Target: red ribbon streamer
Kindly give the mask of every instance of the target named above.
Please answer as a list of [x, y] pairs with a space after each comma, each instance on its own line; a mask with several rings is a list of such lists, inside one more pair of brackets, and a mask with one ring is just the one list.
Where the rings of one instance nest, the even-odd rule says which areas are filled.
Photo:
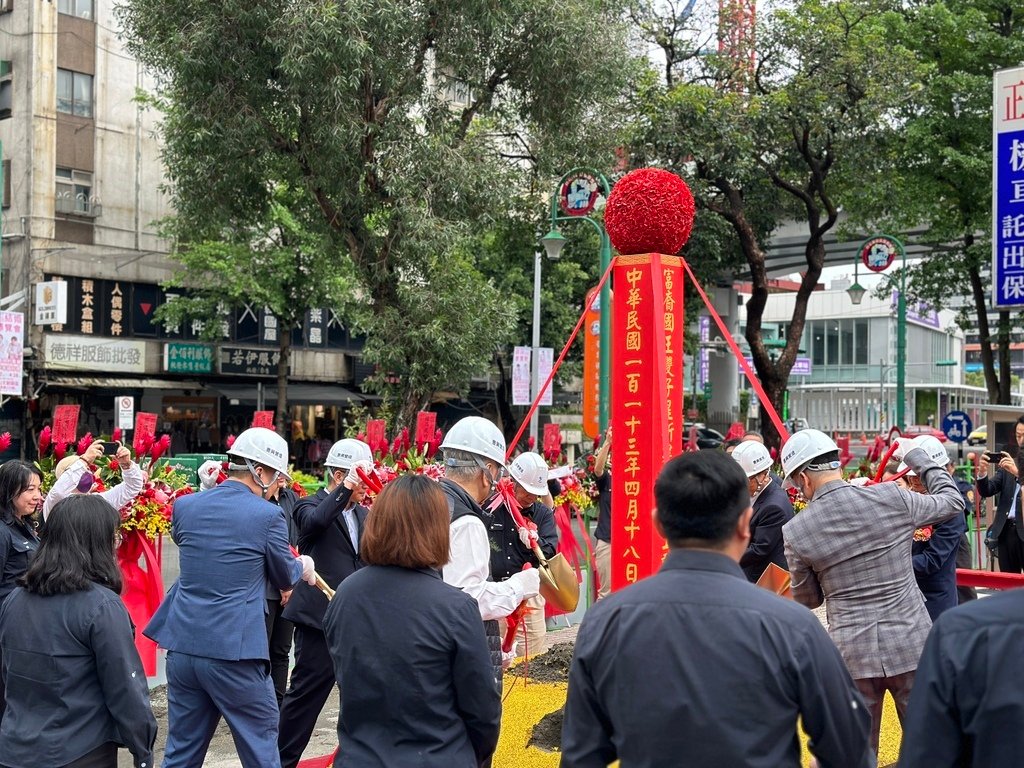
[[783, 443], [788, 440], [790, 436], [770, 399], [766, 395], [759, 379], [733, 338], [731, 333], [717, 312], [685, 259], [681, 259], [682, 263], [708, 310], [731, 349], [749, 381], [757, 394], [760, 402], [767, 412], [773, 424]]
[[[508, 445], [506, 460], [510, 458], [527, 427], [533, 414], [539, 405], [541, 399], [547, 390], [580, 330], [586, 317], [589, 308], [586, 304], [569, 338], [551, 369], [550, 373], [544, 383], [540, 388], [533, 402], [513, 440]], [[596, 287], [599, 292], [611, 273], [615, 261], [613, 257]], [[607, 307], [602, 307], [602, 311], [609, 311]]]
[[[142, 531], [125, 532], [121, 546], [117, 550], [118, 563], [122, 573], [123, 583], [121, 598], [136, 629], [135, 643], [146, 675], [152, 678], [156, 673], [156, 643], [143, 635], [141, 631], [153, 616], [164, 596], [164, 588], [160, 566], [160, 560], [152, 544]], [[140, 559], [145, 559], [145, 569], [139, 566]]]

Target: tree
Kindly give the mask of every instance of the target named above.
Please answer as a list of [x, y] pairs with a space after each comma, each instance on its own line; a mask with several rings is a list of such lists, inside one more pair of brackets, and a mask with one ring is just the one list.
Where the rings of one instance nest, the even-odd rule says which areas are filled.
[[221, 239], [193, 243], [175, 254], [182, 267], [163, 285], [186, 289], [186, 293], [166, 303], [157, 310], [157, 320], [172, 325], [198, 318], [202, 324], [202, 337], [209, 339], [223, 338], [222, 327], [228, 311], [246, 305], [268, 308], [278, 320], [279, 359], [277, 373], [276, 430], [284, 435], [287, 410], [287, 384], [293, 330], [302, 324], [307, 310], [329, 306], [342, 307], [350, 299], [352, 282], [339, 267], [339, 258], [320, 237], [310, 233], [290, 211], [291, 194], [280, 187], [274, 193], [263, 226], [235, 225], [225, 230]]
[[[398, 381], [404, 421], [428, 399], [440, 382], [463, 388], [470, 372], [487, 367], [491, 358], [464, 357], [506, 340], [509, 312], [477, 273], [467, 245], [530, 188], [531, 173], [520, 164], [525, 154], [540, 177], [552, 176], [577, 152], [610, 165], [624, 82], [632, 70], [621, 9], [611, 0], [441, 0], [356, 0], [352, 2], [237, 0], [200, 4], [161, 0], [127, 0], [119, 10], [133, 53], [159, 74], [168, 106], [162, 131], [172, 196], [184, 233], [218, 231], [224, 221], [260, 221], [269, 207], [274, 181], [304, 193], [294, 212], [331, 238], [351, 263], [361, 301], [358, 321], [370, 340], [366, 354]], [[435, 321], [433, 332], [409, 333], [406, 321], [422, 322], [429, 316]]]
[[[888, 158], [892, 171], [886, 184], [862, 190], [863, 194], [849, 206], [857, 221], [877, 220], [894, 229], [915, 231], [915, 242], [929, 246], [931, 255], [909, 270], [908, 292], [940, 308], [955, 305], [962, 329], [970, 329], [972, 315], [979, 331], [985, 385], [992, 403], [1010, 404], [1011, 387], [1010, 352], [1011, 314], [1001, 310], [995, 334], [989, 321], [989, 275], [991, 259], [992, 107], [992, 75], [997, 69], [1019, 65], [1024, 59], [1024, 3], [1007, 0], [947, 0], [910, 5], [902, 32], [902, 43], [914, 52], [924, 66], [919, 94], [904, 104], [898, 115], [904, 129], [893, 136]], [[993, 338], [997, 341], [998, 361], [992, 349]]]
[[[808, 300], [822, 273], [826, 235], [836, 226], [842, 201], [853, 186], [870, 183], [883, 170], [876, 154], [891, 130], [890, 117], [913, 81], [913, 60], [907, 51], [891, 41], [899, 17], [872, 0], [799, 0], [791, 10], [776, 10], [759, 30], [759, 59], [755, 72], [746, 71], [747, 62], [706, 56], [706, 75], [668, 88], [653, 88], [641, 96], [648, 116], [642, 151], [647, 159], [670, 164], [691, 179], [699, 207], [724, 219], [734, 232], [751, 275], [752, 295], [746, 306], [746, 337], [758, 376], [776, 410], [781, 411], [783, 397], [804, 328]], [[761, 321], [769, 290], [764, 245], [776, 222], [789, 217], [806, 221], [805, 264], [790, 323], [786, 326], [785, 347], [774, 360], [762, 342]], [[767, 441], [777, 445], [779, 439], [762, 406], [761, 418]]]

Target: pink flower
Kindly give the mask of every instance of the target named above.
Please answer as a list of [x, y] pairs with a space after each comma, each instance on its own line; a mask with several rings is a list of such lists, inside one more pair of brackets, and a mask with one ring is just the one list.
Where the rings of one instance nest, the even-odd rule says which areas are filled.
[[232, 447], [235, 441], [236, 437], [235, 435], [229, 435], [226, 440], [226, 448], [229, 449]]
[[93, 441], [92, 433], [88, 431], [78, 442], [76, 448], [76, 453], [80, 455], [84, 454], [88, 448], [92, 445]]
[[112, 442], [120, 442], [122, 438], [122, 431], [120, 427], [113, 429], [112, 438]]
[[170, 439], [169, 435], [165, 434], [152, 445], [151, 453], [150, 453], [152, 462], [155, 463], [168, 449], [170, 445]]
[[40, 457], [44, 455], [50, 447], [52, 438], [51, 426], [45, 426], [41, 431], [38, 440], [38, 450]]
[[0, 435], [0, 453], [4, 452], [9, 449], [12, 439], [10, 432], [5, 432]]
[[67, 450], [68, 445], [62, 442], [54, 444], [54, 454], [55, 458], [59, 461], [65, 457]]

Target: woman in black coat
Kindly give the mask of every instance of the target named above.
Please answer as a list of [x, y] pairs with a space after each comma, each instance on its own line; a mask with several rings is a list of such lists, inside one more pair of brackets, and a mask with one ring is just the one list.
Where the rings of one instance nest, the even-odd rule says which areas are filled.
[[[37, 467], [24, 461], [12, 460], [0, 465], [0, 605], [17, 586], [17, 579], [24, 575], [40, 544], [36, 531], [36, 522], [33, 516], [41, 509], [43, 501], [41, 490], [42, 475]], [[5, 715], [5, 680], [0, 676], [0, 720]]]
[[366, 521], [359, 554], [367, 565], [342, 581], [324, 617], [325, 634], [341, 692], [339, 730], [340, 752], [334, 764], [340, 768], [370, 768], [376, 766], [440, 766], [455, 768], [474, 768], [488, 762], [496, 746], [500, 724], [500, 704], [479, 609], [473, 598], [442, 580], [439, 571], [449, 558], [449, 514], [444, 494], [433, 480], [410, 474], [389, 483], [375, 501]]
[[0, 727], [0, 765], [4, 768], [37, 768], [41, 765], [68, 768], [116, 768], [118, 745], [128, 745], [137, 768], [153, 766], [152, 749], [156, 734], [156, 723], [149, 704], [147, 682], [136, 647], [129, 615], [120, 599], [121, 575], [114, 555], [120, 514], [98, 495], [72, 495], [55, 504], [46, 523], [44, 540], [21, 582], [0, 607], [0, 641], [4, 677], [7, 681], [7, 711]]

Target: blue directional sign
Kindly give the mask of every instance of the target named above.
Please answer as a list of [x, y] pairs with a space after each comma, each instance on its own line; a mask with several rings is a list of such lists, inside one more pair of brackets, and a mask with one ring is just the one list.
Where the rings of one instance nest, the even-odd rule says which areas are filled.
[[998, 309], [1024, 306], [1024, 68], [997, 71], [994, 77], [993, 129], [993, 234], [992, 303]]
[[949, 440], [955, 443], [961, 443], [965, 441], [973, 430], [973, 424], [968, 414], [962, 411], [949, 411], [942, 420], [942, 430]]

